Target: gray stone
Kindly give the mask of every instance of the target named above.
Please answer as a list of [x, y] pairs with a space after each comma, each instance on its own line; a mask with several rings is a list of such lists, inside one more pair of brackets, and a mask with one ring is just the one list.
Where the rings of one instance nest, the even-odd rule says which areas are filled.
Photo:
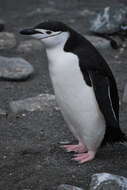
[[110, 43], [111, 42], [103, 38], [90, 35], [85, 35], [85, 38], [91, 42], [97, 49], [103, 49], [111, 47]]
[[5, 32], [0, 32], [0, 50], [3, 49], [10, 49], [15, 47], [16, 45], [16, 41], [15, 37], [13, 33]]
[[19, 45], [17, 49], [17, 51], [21, 53], [26, 53], [24, 52], [28, 53], [32, 51], [33, 49], [34, 51], [42, 49], [43, 47], [42, 43], [38, 40], [33, 39], [31, 40], [22, 41]]
[[8, 57], [10, 58], [6, 57], [0, 56], [0, 77], [1, 79], [14, 80], [20, 80], [24, 79], [23, 80], [27, 78], [32, 74], [34, 70], [31, 64], [24, 59], [19, 57]]
[[123, 103], [127, 103], [127, 84], [126, 84], [124, 89], [123, 98]]
[[90, 21], [91, 23], [90, 31], [92, 32], [101, 33], [111, 34], [120, 30], [120, 28], [121, 24], [126, 23], [127, 23], [127, 7], [124, 5], [120, 5], [122, 4], [115, 6], [114, 5], [111, 7], [105, 7], [105, 9], [99, 13], [97, 15], [94, 19]]
[[120, 176], [114, 175], [107, 173], [97, 173], [99, 174], [95, 174], [92, 176], [92, 180], [90, 186], [90, 190], [126, 190], [127, 188], [127, 178]]
[[58, 186], [57, 189], [58, 190], [83, 190], [83, 189], [78, 187], [66, 184], [62, 184]]
[[10, 102], [10, 107], [12, 112], [17, 113], [25, 111], [29, 111], [32, 112], [37, 110], [42, 111], [53, 111], [53, 109], [59, 110], [59, 108], [58, 108], [55, 100], [55, 96], [51, 94], [41, 94], [35, 97], [33, 97], [27, 98], [23, 100], [14, 101]]
[[90, 16], [95, 15], [95, 11], [94, 13], [93, 11], [86, 9], [83, 10], [78, 13], [82, 16], [87, 17], [85, 16]]
[[6, 111], [0, 108], [0, 115], [6, 116], [7, 115]]
[[60, 141], [59, 144], [62, 145], [71, 144], [71, 142], [67, 140], [66, 141], [64, 140], [65, 141]]

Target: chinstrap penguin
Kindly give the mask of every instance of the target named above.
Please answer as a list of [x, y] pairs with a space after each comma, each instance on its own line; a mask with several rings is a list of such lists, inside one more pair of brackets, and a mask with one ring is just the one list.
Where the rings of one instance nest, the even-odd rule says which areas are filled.
[[45, 46], [49, 65], [49, 71], [55, 94], [56, 98], [58, 104], [61, 109], [62, 114], [69, 128], [77, 140], [78, 140], [79, 144], [75, 145], [64, 145], [63, 147], [68, 151], [72, 151], [76, 152], [73, 159], [79, 162], [79, 163], [83, 163], [91, 160], [94, 158], [97, 151], [100, 146], [109, 143], [122, 142], [126, 141], [126, 136], [121, 130], [119, 126], [119, 100], [117, 88], [115, 80], [111, 71], [105, 60], [103, 58], [93, 45], [80, 34], [68, 26], [61, 22], [52, 21], [48, 21], [40, 24], [32, 28], [22, 30], [20, 33], [25, 35], [29, 35], [37, 39], [41, 40]]

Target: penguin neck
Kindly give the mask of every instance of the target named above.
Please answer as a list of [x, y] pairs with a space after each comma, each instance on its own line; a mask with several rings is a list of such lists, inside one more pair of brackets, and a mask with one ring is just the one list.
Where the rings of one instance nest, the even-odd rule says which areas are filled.
[[54, 39], [54, 42], [50, 45], [45, 44], [46, 50], [47, 55], [50, 56], [50, 54], [55, 53], [56, 54], [61, 52], [64, 51], [64, 47], [66, 43], [67, 42], [69, 37], [69, 33], [65, 32], [64, 32], [58, 36], [56, 37], [58, 38]]
[[71, 31], [67, 33], [66, 31], [65, 33], [63, 32], [59, 37], [59, 39], [57, 39], [58, 44], [57, 42], [54, 46], [44, 46], [46, 47], [46, 51], [49, 63], [54, 62], [60, 57], [62, 57], [63, 54], [71, 52], [71, 53], [73, 52], [74, 53], [78, 46], [82, 46], [82, 43], [84, 39], [81, 35], [72, 30], [69, 30]]
[[50, 47], [46, 47], [46, 52], [48, 60], [49, 65], [50, 64], [53, 64], [53, 66], [56, 61], [57, 60], [65, 53], [64, 48], [65, 45], [67, 40], [68, 40], [69, 36], [62, 36], [62, 37], [59, 42], [60, 43], [58, 43], [54, 46]]

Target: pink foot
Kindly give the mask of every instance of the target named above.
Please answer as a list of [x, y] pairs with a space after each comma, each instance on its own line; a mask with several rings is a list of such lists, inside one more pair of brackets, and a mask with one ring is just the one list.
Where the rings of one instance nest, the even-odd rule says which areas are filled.
[[73, 151], [76, 152], [83, 153], [81, 152], [86, 152], [87, 150], [87, 148], [81, 143], [77, 144], [79, 145], [64, 145], [60, 147], [64, 148], [69, 152]]
[[86, 153], [76, 154], [74, 158], [72, 160], [78, 161], [78, 162], [82, 164], [83, 163], [93, 160], [95, 156], [96, 152], [94, 151], [89, 151]]

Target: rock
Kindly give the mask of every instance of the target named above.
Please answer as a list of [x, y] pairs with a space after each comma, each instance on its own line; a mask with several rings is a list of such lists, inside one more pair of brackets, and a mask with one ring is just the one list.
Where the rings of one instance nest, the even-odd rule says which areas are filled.
[[0, 56], [0, 77], [1, 79], [12, 80], [23, 80], [27, 78], [32, 74], [34, 70], [31, 64], [24, 59], [19, 57], [9, 57], [11, 58]]
[[111, 47], [110, 43], [111, 42], [103, 38], [95, 36], [89, 35], [85, 35], [85, 38], [91, 42], [97, 49], [103, 49]]
[[96, 13], [92, 11], [87, 9], [85, 9], [79, 12], [80, 15], [85, 17], [86, 16], [96, 15], [94, 14]]
[[127, 84], [126, 84], [124, 89], [123, 98], [123, 103], [127, 103]]
[[0, 108], [0, 115], [6, 116], [7, 115], [6, 111]]
[[1, 33], [4, 29], [5, 28], [5, 24], [3, 20], [0, 20], [0, 31]]
[[44, 111], [53, 111], [53, 109], [59, 110], [56, 103], [55, 98], [55, 96], [51, 94], [41, 94], [35, 97], [25, 98], [27, 99], [15, 101], [10, 102], [10, 107], [12, 112], [17, 113], [25, 111], [29, 111], [32, 112], [37, 110]]
[[5, 32], [0, 32], [0, 50], [5, 49], [10, 49], [15, 47], [16, 45], [16, 41], [15, 37], [13, 33]]
[[58, 190], [83, 190], [83, 189], [75, 186], [64, 184], [62, 184], [58, 186], [57, 189]]
[[120, 176], [114, 175], [107, 173], [98, 173], [100, 174], [95, 174], [92, 176], [92, 180], [90, 186], [90, 190], [103, 190], [101, 189], [106, 190], [123, 190], [127, 189], [127, 178]]
[[59, 144], [62, 145], [66, 145], [71, 144], [71, 142], [67, 140], [65, 141], [60, 141]]
[[123, 5], [120, 4], [120, 5], [109, 7], [105, 7], [105, 9], [99, 13], [97, 15], [94, 19], [90, 21], [91, 25], [90, 30], [91, 32], [98, 33], [103, 34], [101, 33], [111, 34], [120, 30], [120, 28], [123, 23], [127, 23], [127, 6]]
[[23, 53], [27, 52], [28, 53], [32, 51], [33, 49], [34, 51], [42, 49], [43, 47], [42, 43], [38, 40], [33, 39], [31, 40], [22, 41], [19, 45], [17, 49], [18, 52]]

